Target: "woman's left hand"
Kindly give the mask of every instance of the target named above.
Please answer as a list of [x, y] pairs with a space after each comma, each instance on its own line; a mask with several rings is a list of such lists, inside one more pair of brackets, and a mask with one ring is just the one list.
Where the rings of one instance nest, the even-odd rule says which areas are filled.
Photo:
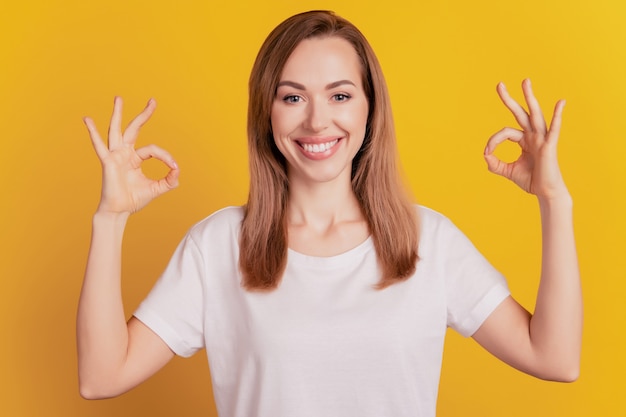
[[[526, 79], [522, 83], [522, 88], [527, 106], [528, 112], [510, 96], [503, 83], [499, 83], [497, 87], [498, 94], [505, 105], [513, 114], [522, 130], [506, 127], [496, 133], [489, 139], [484, 152], [484, 156], [490, 171], [509, 179], [527, 192], [535, 195], [539, 198], [551, 199], [562, 196], [570, 196], [562, 177], [557, 160], [557, 144], [561, 125], [562, 113], [565, 101], [560, 99], [556, 104], [550, 126], [547, 126], [539, 104], [532, 91], [530, 80]], [[517, 143], [521, 149], [521, 154], [516, 161], [509, 163], [502, 161], [493, 153], [497, 146], [505, 140], [510, 140]]]

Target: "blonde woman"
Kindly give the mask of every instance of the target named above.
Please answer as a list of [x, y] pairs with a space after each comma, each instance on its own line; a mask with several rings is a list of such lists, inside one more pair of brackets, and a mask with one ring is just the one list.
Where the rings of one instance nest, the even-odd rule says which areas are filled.
[[[88, 399], [116, 396], [144, 381], [176, 355], [189, 356], [203, 348], [207, 349], [217, 410], [221, 416], [359, 416], [434, 416], [445, 332], [448, 326], [475, 340], [500, 359], [529, 374], [549, 380], [572, 381], [578, 376], [582, 325], [582, 303], [572, 223], [572, 201], [558, 169], [556, 149], [564, 101], [558, 102], [548, 127], [527, 79], [522, 85], [528, 112], [511, 98], [501, 83], [497, 92], [521, 128], [505, 128], [489, 138], [484, 156], [490, 170], [506, 177], [538, 199], [543, 228], [541, 281], [535, 311], [532, 316], [513, 299], [503, 278], [448, 219], [431, 209], [413, 205], [399, 178], [393, 122], [385, 81], [377, 58], [365, 38], [352, 24], [330, 12], [314, 11], [296, 15], [281, 23], [267, 38], [258, 55], [250, 76], [248, 126], [251, 183], [247, 205], [220, 210], [195, 225], [181, 242], [154, 288], [127, 323], [120, 292], [121, 243], [127, 217], [161, 194], [177, 186], [179, 169], [170, 154], [154, 145], [134, 149], [139, 131], [155, 110], [154, 100], [122, 131], [121, 126], [122, 100], [115, 100], [107, 146], [90, 119], [84, 119], [104, 171], [102, 198], [93, 220], [93, 235], [78, 314], [78, 356], [81, 394]], [[519, 143], [522, 153], [516, 163], [499, 162], [492, 151], [506, 139]], [[155, 157], [171, 168], [166, 177], [155, 182], [141, 175], [141, 163]]]

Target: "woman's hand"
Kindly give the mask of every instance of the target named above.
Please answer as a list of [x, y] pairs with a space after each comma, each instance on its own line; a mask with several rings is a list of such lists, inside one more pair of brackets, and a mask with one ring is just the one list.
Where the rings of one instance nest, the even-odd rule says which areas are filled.
[[[179, 170], [172, 157], [165, 151], [151, 144], [135, 150], [134, 146], [141, 126], [149, 120], [157, 104], [151, 99], [144, 110], [130, 122], [125, 131], [121, 131], [122, 99], [116, 97], [108, 134], [108, 146], [103, 142], [92, 120], [88, 118], [84, 119], [97, 155], [103, 166], [103, 181], [101, 201], [93, 220], [92, 239], [77, 313], [77, 339], [80, 392], [84, 398], [106, 398], [123, 393], [145, 380], [171, 359], [175, 355], [163, 340], [136, 319], [132, 318], [127, 323], [121, 291], [122, 238], [128, 215], [139, 210], [157, 196], [177, 186]], [[141, 164], [149, 158], [157, 158], [171, 169], [164, 178], [157, 180], [148, 179], [141, 170]]]
[[[178, 185], [179, 170], [177, 164], [168, 152], [154, 145], [150, 145], [136, 149], [135, 145], [141, 126], [148, 121], [156, 107], [156, 103], [153, 99], [149, 100], [144, 110], [130, 122], [126, 129], [122, 132], [121, 128], [122, 110], [122, 101], [121, 97], [116, 97], [108, 134], [108, 147], [102, 140], [92, 119], [83, 118], [87, 127], [96, 153], [101, 162], [103, 170], [103, 180], [101, 200], [97, 211], [102, 213], [129, 214], [139, 210], [155, 198]], [[166, 164], [171, 169], [166, 176], [158, 180], [154, 180], [146, 177], [141, 170], [141, 163], [151, 158], [155, 158]]]
[[[506, 127], [489, 138], [485, 151], [485, 157], [490, 171], [510, 179], [526, 191], [538, 197], [541, 219], [542, 234], [541, 277], [534, 311], [532, 315], [510, 297], [496, 308], [473, 336], [476, 341], [496, 356], [518, 369], [541, 378], [558, 381], [575, 381], [579, 376], [583, 320], [583, 304], [573, 225], [573, 202], [564, 183], [558, 166], [556, 150], [564, 101], [560, 100], [556, 104], [551, 124], [547, 127], [538, 103], [533, 94], [529, 80], [524, 80], [522, 87], [528, 109], [528, 113], [509, 95], [503, 84], [498, 85], [498, 93], [505, 105], [514, 115], [522, 130]], [[514, 163], [501, 162], [493, 153], [496, 147], [506, 139], [519, 143], [521, 155]]]
[[[484, 156], [490, 171], [508, 178], [524, 190], [535, 195], [541, 199], [552, 199], [558, 197], [569, 197], [568, 191], [561, 175], [557, 159], [557, 144], [561, 125], [562, 113], [565, 101], [560, 99], [556, 104], [552, 120], [548, 129], [538, 102], [532, 91], [530, 80], [526, 79], [522, 83], [522, 88], [527, 106], [528, 112], [510, 96], [503, 83], [499, 83], [497, 87], [498, 94], [505, 105], [513, 114], [522, 130], [506, 127], [496, 133], [489, 139], [484, 152]], [[507, 163], [498, 159], [493, 153], [497, 146], [505, 140], [510, 140], [519, 144], [522, 153], [517, 160], [511, 163]]]

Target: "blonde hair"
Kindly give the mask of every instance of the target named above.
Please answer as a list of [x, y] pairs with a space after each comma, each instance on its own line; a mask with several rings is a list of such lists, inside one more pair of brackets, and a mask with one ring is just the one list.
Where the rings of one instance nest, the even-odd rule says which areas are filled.
[[369, 102], [369, 112], [363, 145], [353, 160], [352, 173], [352, 186], [368, 224], [382, 271], [378, 289], [409, 278], [416, 269], [418, 240], [418, 221], [415, 209], [400, 178], [393, 120], [388, 92], [380, 65], [369, 43], [353, 24], [329, 11], [310, 11], [293, 16], [278, 25], [267, 37], [256, 58], [249, 81], [248, 137], [250, 172], [250, 189], [241, 229], [239, 266], [243, 276], [242, 286], [249, 290], [272, 290], [278, 286], [287, 262], [287, 235], [286, 212], [289, 191], [285, 159], [275, 145], [270, 120], [271, 110], [282, 71], [289, 56], [302, 40], [317, 37], [337, 36], [346, 40], [354, 47], [361, 61], [363, 87]]

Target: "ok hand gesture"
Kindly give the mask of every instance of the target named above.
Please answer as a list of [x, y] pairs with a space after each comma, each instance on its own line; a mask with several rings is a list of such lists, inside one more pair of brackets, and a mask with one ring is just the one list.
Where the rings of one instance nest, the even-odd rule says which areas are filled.
[[[561, 125], [562, 111], [565, 104], [565, 100], [559, 100], [556, 104], [550, 127], [547, 126], [539, 104], [532, 91], [530, 80], [526, 79], [522, 84], [522, 89], [528, 109], [528, 112], [510, 96], [504, 84], [499, 83], [497, 87], [498, 94], [504, 104], [513, 114], [521, 129], [506, 127], [496, 133], [489, 139], [484, 152], [484, 156], [490, 171], [503, 176], [511, 180], [524, 190], [535, 195], [540, 198], [551, 199], [557, 197], [569, 195], [559, 168], [557, 158], [557, 143]], [[498, 159], [493, 153], [497, 146], [505, 140], [510, 140], [517, 143], [521, 149], [521, 154], [517, 160], [511, 163], [507, 163]]]
[[[141, 126], [148, 121], [156, 107], [156, 103], [152, 98], [147, 104], [144, 110], [130, 122], [126, 129], [122, 132], [121, 128], [122, 110], [122, 99], [116, 96], [108, 134], [108, 147], [102, 140], [92, 119], [85, 117], [84, 121], [89, 132], [93, 146], [102, 165], [103, 173], [103, 182], [101, 200], [97, 211], [118, 214], [130, 214], [139, 210], [155, 198], [178, 185], [179, 170], [177, 164], [168, 152], [154, 145], [150, 145], [135, 149], [135, 145]], [[141, 170], [141, 163], [151, 158], [156, 158], [171, 168], [166, 176], [158, 180], [154, 180], [146, 177]]]

